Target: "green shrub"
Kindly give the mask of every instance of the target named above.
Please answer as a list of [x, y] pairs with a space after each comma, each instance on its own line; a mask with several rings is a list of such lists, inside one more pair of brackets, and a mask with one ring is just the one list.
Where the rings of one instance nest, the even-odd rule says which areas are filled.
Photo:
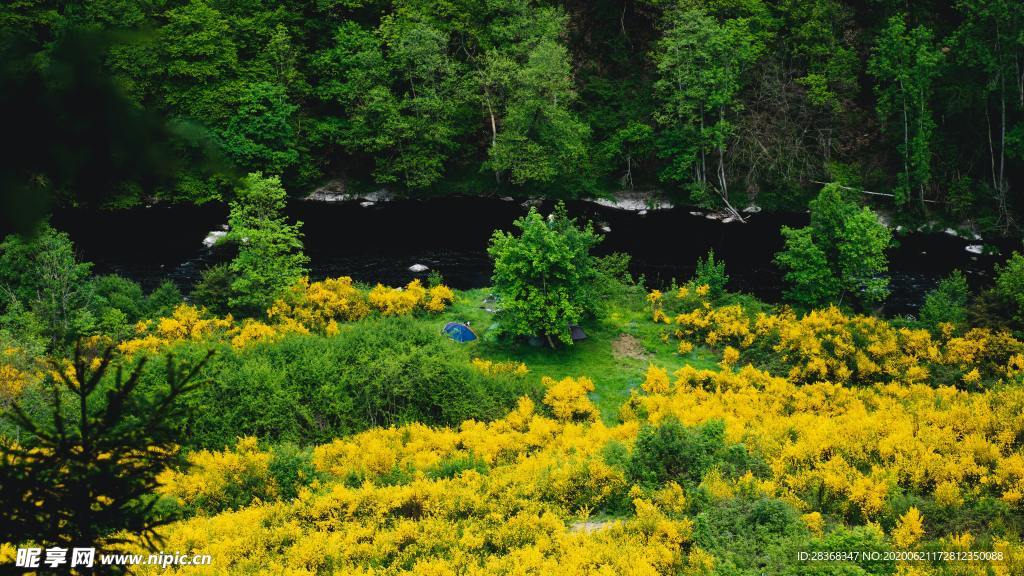
[[502, 332], [512, 336], [543, 336], [553, 348], [557, 343], [572, 345], [570, 325], [577, 324], [595, 311], [597, 271], [590, 250], [601, 241], [589, 224], [581, 227], [567, 215], [564, 204], [559, 203], [554, 212], [546, 219], [533, 207], [527, 215], [513, 221], [519, 235], [496, 230], [491, 239], [488, 252], [494, 261], [493, 288], [501, 300], [502, 307], [497, 316]]
[[144, 314], [145, 297], [141, 286], [132, 280], [113, 274], [93, 277], [89, 282], [89, 286], [92, 298], [92, 306], [97, 317], [102, 318], [107, 310], [116, 309], [123, 313], [127, 322], [132, 323], [137, 322]]
[[486, 462], [472, 453], [465, 456], [447, 458], [440, 461], [426, 472], [427, 477], [431, 479], [444, 479], [457, 477], [463, 472], [469, 470], [475, 470], [484, 475], [488, 469]]
[[702, 548], [713, 553], [719, 561], [716, 565], [716, 573], [727, 574], [778, 574], [783, 567], [794, 564], [796, 551], [805, 549], [810, 539], [810, 535], [793, 506], [781, 500], [754, 495], [748, 495], [734, 498], [708, 506], [694, 517], [694, 542]]
[[[488, 378], [470, 367], [467, 349], [407, 317], [365, 321], [345, 326], [337, 336], [292, 335], [279, 341], [235, 350], [224, 344], [200, 376], [206, 383], [189, 399], [196, 409], [189, 420], [176, 423], [184, 440], [192, 446], [219, 449], [233, 444], [237, 436], [250, 435], [271, 442], [290, 442], [302, 445], [324, 442], [374, 426], [386, 426], [415, 421], [437, 425], [453, 425], [468, 419], [493, 419], [504, 415], [522, 394], [530, 394], [540, 399], [536, 383], [512, 376]], [[176, 347], [177, 356], [190, 357], [198, 353], [194, 345], [186, 344]]]
[[1024, 324], [1024, 256], [1015, 251], [1003, 266], [997, 265], [995, 269], [996, 275], [994, 291], [998, 297], [1012, 309], [1015, 322], [1019, 325]]
[[725, 262], [720, 260], [716, 262], [715, 257], [714, 250], [710, 249], [705, 258], [699, 258], [697, 262], [693, 280], [696, 285], [705, 285], [709, 286], [709, 294], [712, 300], [716, 301], [724, 295], [729, 281], [729, 277], [726, 272], [726, 266]]
[[687, 428], [673, 417], [667, 417], [657, 427], [646, 426], [640, 431], [626, 471], [630, 480], [648, 486], [659, 485], [669, 480], [684, 481], [690, 484], [698, 484], [703, 475], [716, 461], [716, 455], [724, 446], [724, 422], [717, 420], [710, 421], [699, 427]]
[[278, 489], [278, 497], [285, 500], [297, 498], [299, 488], [310, 484], [317, 474], [316, 470], [312, 463], [312, 450], [301, 448], [291, 442], [273, 446], [271, 460], [269, 464], [269, 471]]
[[229, 311], [228, 303], [231, 296], [231, 287], [233, 276], [228, 264], [224, 263], [211, 266], [203, 271], [200, 279], [194, 287], [190, 295], [195, 303], [205, 307], [215, 314], [224, 315]]
[[958, 270], [954, 270], [948, 277], [940, 281], [936, 288], [926, 294], [920, 311], [919, 318], [924, 324], [933, 329], [937, 328], [940, 323], [951, 323], [959, 327], [963, 326], [966, 320], [966, 310], [969, 292], [965, 276]]
[[145, 314], [151, 318], [170, 316], [174, 309], [183, 302], [183, 297], [177, 286], [169, 280], [165, 280], [152, 292], [146, 297], [145, 304]]

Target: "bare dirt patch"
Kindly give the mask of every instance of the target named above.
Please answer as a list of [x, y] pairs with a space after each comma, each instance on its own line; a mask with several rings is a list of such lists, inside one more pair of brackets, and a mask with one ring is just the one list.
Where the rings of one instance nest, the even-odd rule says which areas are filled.
[[613, 354], [616, 359], [630, 358], [640, 360], [645, 360], [649, 356], [640, 340], [628, 334], [620, 334], [616, 339], [612, 341], [612, 350]]
[[609, 526], [611, 522], [603, 521], [589, 521], [585, 522], [576, 522], [570, 525], [570, 531], [575, 532], [590, 533], [601, 530]]

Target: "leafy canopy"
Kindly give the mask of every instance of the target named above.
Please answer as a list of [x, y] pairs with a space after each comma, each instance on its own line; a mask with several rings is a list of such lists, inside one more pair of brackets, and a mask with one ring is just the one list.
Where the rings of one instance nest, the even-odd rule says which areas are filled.
[[836, 183], [824, 186], [817, 198], [811, 202], [811, 221], [809, 226], [799, 229], [783, 227], [781, 232], [786, 241], [784, 250], [776, 254], [775, 262], [783, 271], [787, 286], [784, 295], [789, 301], [807, 308], [832, 303], [841, 303], [847, 298], [856, 304], [865, 308], [879, 304], [888, 296], [888, 262], [885, 252], [891, 242], [891, 233], [868, 207], [858, 207], [846, 188]]
[[230, 231], [228, 238], [238, 245], [238, 254], [228, 267], [232, 275], [229, 302], [230, 308], [259, 315], [265, 312], [279, 294], [308, 273], [306, 267], [308, 259], [302, 252], [301, 221], [291, 225], [282, 214], [286, 203], [286, 193], [278, 177], [266, 177], [257, 172], [245, 177], [236, 192], [237, 198], [232, 202], [229, 218]]
[[502, 331], [513, 336], [544, 336], [552, 347], [556, 341], [571, 345], [570, 325], [576, 324], [593, 311], [594, 284], [597, 277], [594, 259], [589, 252], [602, 239], [594, 233], [591, 226], [580, 227], [568, 217], [564, 205], [560, 203], [546, 220], [534, 207], [527, 215], [516, 220], [513, 225], [520, 230], [518, 235], [497, 230], [492, 237], [488, 252], [494, 261], [493, 286], [501, 301], [502, 308], [498, 315]]

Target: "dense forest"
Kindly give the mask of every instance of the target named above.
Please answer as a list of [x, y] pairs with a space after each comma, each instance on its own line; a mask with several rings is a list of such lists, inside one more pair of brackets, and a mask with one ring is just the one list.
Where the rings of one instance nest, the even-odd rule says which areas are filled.
[[[250, 171], [279, 174], [291, 194], [305, 194], [327, 181], [341, 179], [352, 190], [387, 188], [414, 196], [450, 193], [561, 197], [599, 196], [630, 189], [660, 191], [681, 202], [737, 211], [752, 203], [768, 209], [802, 209], [826, 181], [860, 190], [902, 222], [971, 220], [979, 229], [1010, 232], [1024, 209], [1016, 194], [1024, 162], [1024, 8], [1014, 0], [923, 1], [763, 0], [490, 0], [485, 2], [342, 0], [265, 2], [258, 0], [179, 0], [60, 2], [21, 0], [0, 6], [5, 108], [17, 133], [26, 135], [3, 179], [33, 199], [41, 188], [62, 204], [121, 206], [157, 201], [194, 202], [229, 199], [238, 177]], [[79, 151], [72, 155], [37, 154], [29, 134], [43, 139], [38, 146]], [[91, 155], [74, 144], [95, 143]]]

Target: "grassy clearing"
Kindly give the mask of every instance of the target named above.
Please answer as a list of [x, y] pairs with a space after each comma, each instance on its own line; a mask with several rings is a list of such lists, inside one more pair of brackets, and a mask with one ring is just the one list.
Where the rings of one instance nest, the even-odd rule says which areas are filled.
[[[662, 328], [650, 322], [649, 312], [642, 301], [630, 306], [620, 303], [611, 303], [601, 318], [582, 325], [589, 338], [572, 346], [552, 350], [546, 346], [532, 346], [526, 343], [511, 343], [493, 338], [494, 315], [484, 309], [483, 299], [489, 294], [488, 288], [458, 292], [455, 304], [439, 316], [421, 317], [418, 321], [435, 325], [438, 331], [449, 321], [468, 322], [481, 339], [467, 344], [472, 355], [492, 360], [524, 362], [531, 370], [530, 377], [539, 380], [546, 375], [557, 379], [569, 376], [587, 376], [593, 380], [596, 389], [591, 396], [607, 423], [617, 422], [619, 406], [629, 397], [630, 390], [642, 384], [649, 363], [654, 363], [671, 371], [688, 364], [701, 368], [714, 368], [719, 358], [701, 347], [681, 357], [676, 351], [674, 341], [663, 342], [661, 338]], [[643, 358], [615, 355], [612, 343], [624, 334], [635, 338], [642, 347]]]

